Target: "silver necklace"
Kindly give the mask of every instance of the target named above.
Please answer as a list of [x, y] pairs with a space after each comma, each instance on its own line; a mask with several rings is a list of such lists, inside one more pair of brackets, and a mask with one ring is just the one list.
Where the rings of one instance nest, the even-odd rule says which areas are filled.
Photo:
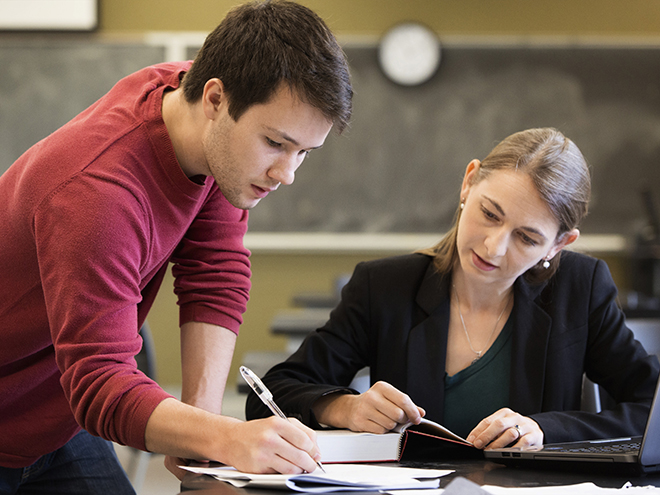
[[473, 360], [471, 364], [475, 364], [482, 356], [483, 353], [491, 339], [508, 305], [510, 297], [506, 302], [499, 316], [498, 317], [485, 345], [482, 349], [478, 351], [473, 348], [460, 307], [460, 301], [455, 285], [452, 285], [457, 301], [457, 305], [460, 318], [468, 344], [472, 352], [478, 356]]

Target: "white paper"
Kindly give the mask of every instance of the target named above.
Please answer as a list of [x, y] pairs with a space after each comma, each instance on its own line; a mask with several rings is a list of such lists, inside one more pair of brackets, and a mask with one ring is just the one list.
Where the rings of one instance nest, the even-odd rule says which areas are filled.
[[[486, 491], [491, 495], [574, 495], [612, 495], [616, 494], [625, 495], [631, 494], [648, 495], [660, 494], [660, 487], [648, 486], [630, 486], [628, 483], [621, 488], [607, 488], [599, 487], [592, 483], [580, 483], [582, 484], [551, 486], [523, 487], [504, 487], [488, 485], [481, 486], [482, 489]], [[398, 490], [395, 495], [442, 495], [445, 489], [433, 489], [424, 491], [412, 490]]]
[[620, 493], [626, 494], [631, 493], [660, 494], [660, 488], [651, 486], [635, 487], [626, 485], [621, 488], [606, 488], [600, 487], [592, 483], [582, 483], [573, 485], [538, 487], [531, 487], [509, 488], [487, 485], [481, 487], [493, 495], [532, 495], [541, 493], [543, 495], [569, 495], [573, 494], [578, 495], [598, 495]]
[[431, 489], [439, 487], [439, 478], [454, 471], [448, 470], [426, 469], [409, 468], [396, 466], [378, 466], [358, 464], [333, 464], [324, 466], [326, 473], [318, 469], [312, 473], [305, 473], [297, 475], [269, 474], [253, 474], [240, 472], [230, 467], [200, 467], [180, 466], [184, 469], [197, 473], [210, 475], [219, 480], [231, 483], [233, 486], [242, 487], [249, 485], [253, 487], [288, 489], [313, 493], [321, 493], [341, 490], [345, 491], [370, 490]]

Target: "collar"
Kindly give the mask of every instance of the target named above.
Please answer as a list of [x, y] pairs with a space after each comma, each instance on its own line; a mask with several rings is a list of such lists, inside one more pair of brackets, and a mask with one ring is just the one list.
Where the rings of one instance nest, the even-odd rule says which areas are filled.
[[[408, 392], [427, 412], [428, 416], [441, 422], [444, 414], [444, 382], [449, 316], [449, 301], [451, 277], [439, 274], [431, 260], [416, 296], [416, 302], [429, 316], [410, 330], [407, 353], [408, 369]], [[511, 317], [513, 317], [512, 356], [510, 386], [511, 408], [520, 413], [526, 415], [542, 410], [543, 386], [545, 380], [546, 358], [552, 319], [536, 301], [549, 283], [531, 285], [520, 276], [514, 284], [514, 306]]]

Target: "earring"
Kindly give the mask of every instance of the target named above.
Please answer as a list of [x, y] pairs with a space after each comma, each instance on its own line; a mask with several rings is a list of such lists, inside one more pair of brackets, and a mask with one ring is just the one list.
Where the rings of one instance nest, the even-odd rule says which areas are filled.
[[462, 210], [464, 209], [465, 205], [465, 200], [463, 199], [461, 199], [460, 208]]
[[542, 265], [544, 269], [548, 269], [550, 267], [550, 263], [549, 260], [545, 259], [542, 264]]

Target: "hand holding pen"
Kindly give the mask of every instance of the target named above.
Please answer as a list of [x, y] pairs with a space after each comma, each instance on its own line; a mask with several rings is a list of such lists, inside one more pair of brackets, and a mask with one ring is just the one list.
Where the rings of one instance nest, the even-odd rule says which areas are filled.
[[[241, 375], [250, 387], [267, 407], [277, 416], [289, 421], [286, 416], [273, 400], [272, 394], [255, 373], [244, 365], [239, 368]], [[325, 470], [320, 461], [316, 461], [319, 468], [325, 473]]]

